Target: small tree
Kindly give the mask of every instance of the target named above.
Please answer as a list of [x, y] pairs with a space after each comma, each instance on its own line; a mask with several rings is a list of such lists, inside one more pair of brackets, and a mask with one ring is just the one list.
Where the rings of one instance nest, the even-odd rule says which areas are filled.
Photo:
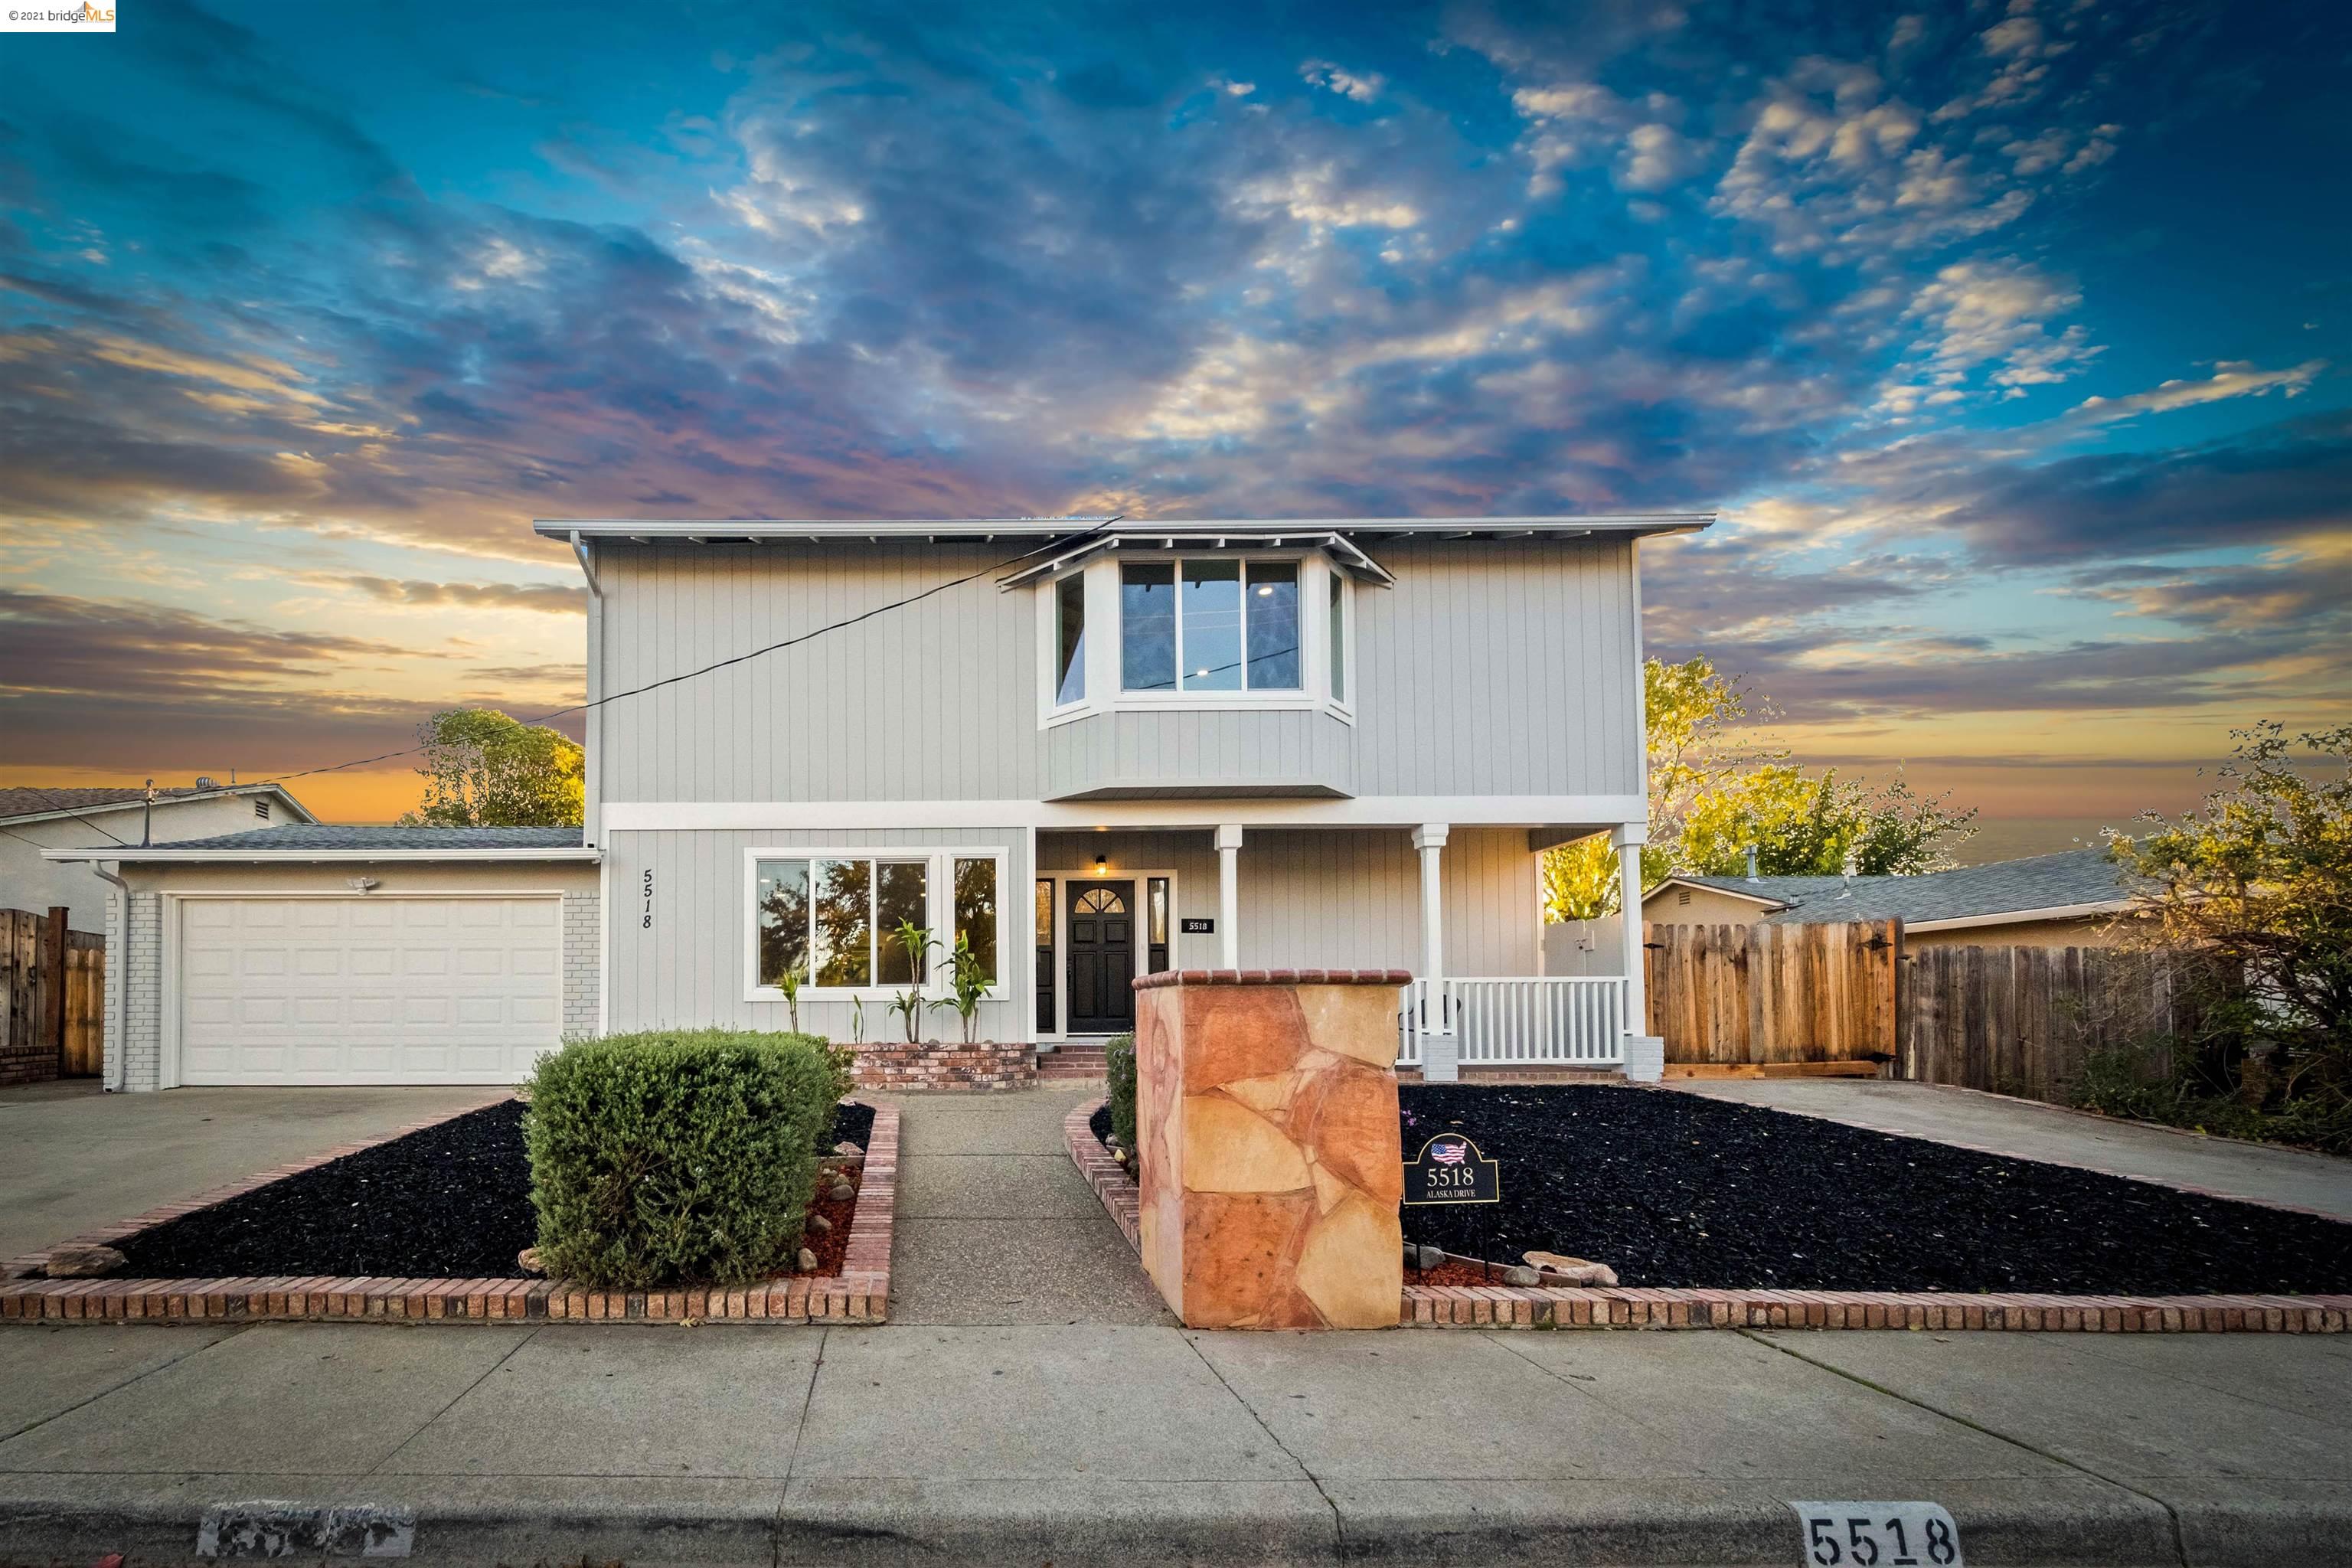
[[583, 822], [584, 753], [581, 746], [555, 730], [525, 724], [492, 709], [452, 709], [436, 713], [418, 731], [425, 755], [416, 771], [425, 779], [421, 807], [399, 819], [404, 826], [575, 826]]
[[2137, 839], [2111, 835], [2110, 852], [2126, 875], [2147, 941], [2210, 954], [2232, 979], [2230, 994], [2209, 999], [2203, 1054], [2209, 1074], [2232, 1074], [2248, 1058], [2260, 1063], [2271, 1082], [2256, 1088], [2273, 1106], [2299, 1098], [2319, 1100], [2336, 1113], [2352, 1107], [2352, 724], [2299, 735], [2296, 742], [2328, 762], [2327, 775], [2316, 782], [2296, 768], [2282, 725], [2266, 723], [2235, 733], [2234, 761], [2221, 772], [2231, 783], [2174, 821], [2148, 813], [2149, 832]]
[[[1771, 875], [1906, 875], [1947, 868], [1953, 863], [1947, 849], [1973, 833], [1974, 810], [1955, 811], [1945, 797], [1923, 799], [1901, 778], [1876, 791], [1840, 780], [1833, 770], [1815, 777], [1793, 763], [1786, 750], [1755, 746], [1744, 739], [1747, 725], [1776, 714], [1768, 700], [1751, 697], [1738, 678], [1724, 676], [1703, 656], [1674, 665], [1653, 658], [1644, 665], [1649, 840], [1641, 852], [1643, 882], [1651, 888], [1676, 870], [1709, 875], [1737, 875], [1754, 847], [1761, 872]], [[1553, 921], [1589, 920], [1617, 912], [1622, 898], [1617, 854], [1605, 836], [1596, 836], [1548, 850], [1541, 864], [1545, 918]]]

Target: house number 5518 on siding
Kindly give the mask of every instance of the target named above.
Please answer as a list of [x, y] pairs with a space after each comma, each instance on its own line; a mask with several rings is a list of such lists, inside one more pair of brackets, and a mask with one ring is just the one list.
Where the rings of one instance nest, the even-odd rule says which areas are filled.
[[1814, 1568], [1964, 1568], [1956, 1524], [1944, 1508], [1932, 1502], [1801, 1501], [1789, 1504], [1797, 1515], [1801, 1534], [1801, 1562]]
[[652, 868], [647, 868], [643, 872], [642, 888], [643, 910], [642, 915], [642, 929], [650, 930], [654, 922], [654, 889], [655, 877]]

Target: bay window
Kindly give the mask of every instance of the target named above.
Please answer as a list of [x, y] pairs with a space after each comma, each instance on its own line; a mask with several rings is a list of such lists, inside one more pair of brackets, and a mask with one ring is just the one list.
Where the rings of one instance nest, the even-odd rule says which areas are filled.
[[1299, 563], [1205, 557], [1123, 564], [1119, 570], [1121, 686], [1126, 692], [1235, 692], [1248, 690], [1297, 691], [1302, 688], [1299, 635]]

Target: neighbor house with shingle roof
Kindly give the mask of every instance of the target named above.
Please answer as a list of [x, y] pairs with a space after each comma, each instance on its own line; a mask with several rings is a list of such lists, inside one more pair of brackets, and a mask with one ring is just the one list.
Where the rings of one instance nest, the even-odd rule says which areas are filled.
[[151, 805], [144, 784], [96, 787], [53, 787], [0, 784], [0, 906], [44, 913], [57, 906], [69, 909], [68, 929], [96, 933], [104, 931], [108, 889], [80, 866], [44, 859], [42, 850], [169, 844], [216, 837], [235, 830], [316, 822], [311, 813], [284, 787], [273, 783], [224, 785], [201, 777], [194, 784], [156, 787]]
[[1906, 942], [1916, 946], [1994, 943], [2049, 946], [2103, 945], [2116, 940], [2115, 918], [2129, 909], [2130, 898], [2120, 871], [2103, 848], [2086, 848], [1911, 876], [1671, 876], [1643, 896], [1644, 921], [1670, 924], [1737, 924], [1903, 920]]

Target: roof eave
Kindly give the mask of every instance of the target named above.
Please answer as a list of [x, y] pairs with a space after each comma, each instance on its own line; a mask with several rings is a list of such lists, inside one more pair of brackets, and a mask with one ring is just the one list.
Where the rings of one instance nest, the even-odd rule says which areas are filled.
[[1762, 904], [1774, 910], [1797, 907], [1797, 900], [1778, 899], [1767, 894], [1747, 891], [1721, 886], [1713, 882], [1670, 875], [1643, 896], [1644, 904], [1670, 886], [1720, 894]]
[[120, 847], [112, 849], [44, 849], [43, 859], [66, 862], [114, 861], [126, 864], [222, 863], [288, 864], [365, 861], [377, 862], [421, 862], [557, 861], [593, 863], [601, 859], [601, 849], [593, 847], [534, 847], [366, 849], [362, 848], [205, 849]]
[[[270, 783], [225, 786], [196, 794], [160, 795], [153, 804], [159, 806], [191, 805], [225, 797], [246, 797], [268, 793], [286, 802], [300, 817], [303, 825], [318, 825], [319, 819], [282, 785]], [[137, 796], [125, 800], [104, 802], [64, 809], [0, 816], [0, 823], [19, 825], [76, 818], [94, 813], [139, 809], [148, 803]]]
[[2087, 919], [2126, 912], [2134, 907], [2128, 898], [2076, 904], [1950, 917], [1924, 921], [1904, 921], [1906, 932], [1927, 932], [2038, 921]]
[[551, 540], [593, 539], [683, 543], [739, 543], [767, 540], [839, 541], [987, 541], [999, 537], [1049, 538], [1078, 534], [1119, 522], [1139, 532], [1171, 534], [1267, 531], [1358, 533], [1383, 537], [1557, 534], [1669, 535], [1704, 531], [1718, 519], [1713, 511], [1495, 517], [1136, 519], [1117, 516], [949, 519], [536, 519], [533, 532]]

